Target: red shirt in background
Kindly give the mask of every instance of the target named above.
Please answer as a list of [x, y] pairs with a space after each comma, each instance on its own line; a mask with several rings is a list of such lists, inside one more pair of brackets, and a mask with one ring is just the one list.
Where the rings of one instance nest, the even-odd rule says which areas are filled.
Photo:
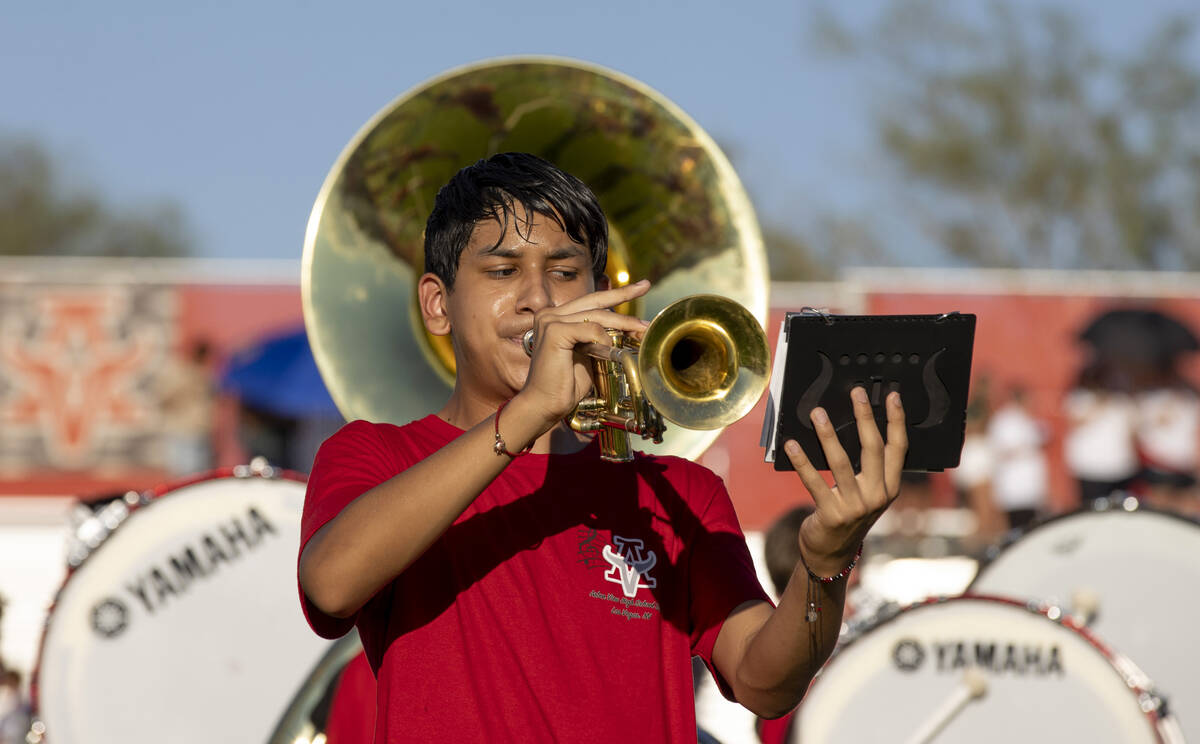
[[374, 737], [376, 698], [377, 692], [375, 678], [364, 653], [359, 653], [351, 659], [339, 676], [331, 703], [325, 731], [327, 744], [371, 744]]

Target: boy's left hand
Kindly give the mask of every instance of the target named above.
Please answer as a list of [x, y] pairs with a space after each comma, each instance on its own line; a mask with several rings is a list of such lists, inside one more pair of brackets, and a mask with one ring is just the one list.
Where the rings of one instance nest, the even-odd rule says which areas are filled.
[[899, 494], [901, 477], [907, 446], [904, 411], [897, 391], [886, 398], [887, 435], [886, 443], [881, 435], [865, 390], [857, 387], [850, 393], [861, 446], [861, 472], [857, 475], [824, 409], [818, 407], [812, 411], [811, 417], [836, 484], [830, 487], [794, 440], [787, 440], [784, 449], [804, 485], [812, 495], [817, 510], [802, 523], [799, 540], [804, 562], [811, 571], [819, 576], [834, 576], [850, 563], [870, 528]]

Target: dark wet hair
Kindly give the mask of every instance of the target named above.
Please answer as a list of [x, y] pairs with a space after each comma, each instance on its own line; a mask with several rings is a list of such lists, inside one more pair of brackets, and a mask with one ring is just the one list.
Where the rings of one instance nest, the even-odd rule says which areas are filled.
[[506, 233], [510, 217], [515, 218], [517, 230], [527, 229], [535, 212], [555, 221], [572, 240], [587, 247], [592, 257], [593, 274], [597, 280], [603, 275], [607, 261], [608, 235], [607, 223], [596, 196], [582, 181], [540, 158], [526, 153], [501, 153], [462, 169], [439, 190], [426, 226], [424, 247], [425, 271], [435, 274], [452, 290], [460, 259], [478, 222], [487, 219], [497, 219]]

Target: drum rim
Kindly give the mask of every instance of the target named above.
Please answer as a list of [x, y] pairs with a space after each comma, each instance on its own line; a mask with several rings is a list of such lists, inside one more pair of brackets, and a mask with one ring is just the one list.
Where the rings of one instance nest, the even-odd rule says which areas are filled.
[[212, 481], [227, 480], [243, 481], [254, 479], [293, 482], [307, 485], [308, 477], [301, 472], [268, 466], [238, 465], [238, 466], [218, 468], [171, 480], [152, 488], [137, 492], [137, 502], [129, 503], [127, 514], [116, 527], [109, 531], [78, 565], [70, 567], [57, 589], [43, 619], [35, 660], [29, 679], [30, 711], [32, 723], [40, 723], [39, 682], [45, 654], [45, 647], [52, 620], [63, 592], [80, 569], [118, 532], [122, 529], [134, 512], [188, 487]]
[[[886, 607], [839, 640], [834, 651], [815, 676], [805, 695], [805, 700], [824, 676], [825, 669], [847, 649], [852, 647], [865, 636], [904, 614], [934, 606], [964, 601], [1012, 606], [1043, 617], [1054, 624], [1063, 626], [1079, 635], [1101, 654], [1129, 690], [1136, 705], [1145, 697], [1158, 701], [1158, 705], [1150, 710], [1142, 709], [1142, 714], [1148, 718], [1159, 744], [1168, 743], [1161, 728], [1172, 724], [1174, 720], [1153, 684], [1153, 680], [1131, 659], [1110, 646], [1092, 631], [1078, 622], [1054, 604], [1036, 601], [1024, 601], [1011, 597], [982, 593], [972, 593], [968, 590], [960, 595], [931, 597], [899, 607]], [[796, 710], [803, 708], [805, 702], [803, 698]], [[1057, 609], [1057, 617], [1050, 616]]]
[[1175, 512], [1145, 505], [1131, 495], [1126, 498], [1133, 499], [1133, 508], [1125, 506], [1126, 501], [1101, 501], [1066, 512], [1037, 520], [1028, 526], [1011, 530], [995, 545], [988, 548], [979, 562], [976, 572], [963, 594], [970, 594], [986, 571], [1025, 538], [1043, 528], [1056, 523], [1082, 515], [1119, 513], [1125, 515], [1144, 513], [1167, 517], [1200, 528], [1200, 518], [1195, 518]]

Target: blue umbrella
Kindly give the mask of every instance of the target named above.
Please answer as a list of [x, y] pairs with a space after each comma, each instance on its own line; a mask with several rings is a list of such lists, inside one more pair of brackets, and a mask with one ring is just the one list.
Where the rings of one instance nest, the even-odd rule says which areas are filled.
[[302, 328], [296, 331], [268, 338], [235, 354], [221, 378], [221, 389], [236, 395], [247, 405], [281, 416], [291, 418], [342, 418], [322, 380], [311, 351], [305, 332]]

